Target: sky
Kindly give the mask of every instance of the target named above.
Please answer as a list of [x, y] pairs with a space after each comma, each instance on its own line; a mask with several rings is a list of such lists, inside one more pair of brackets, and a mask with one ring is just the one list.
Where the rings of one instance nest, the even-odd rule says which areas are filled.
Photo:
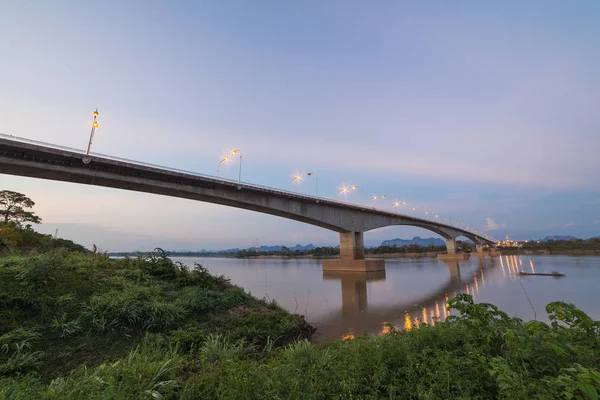
[[[293, 191], [314, 195], [317, 181], [305, 173], [313, 170], [319, 177], [319, 196], [338, 198], [342, 183], [360, 186], [344, 200], [387, 208], [393, 200], [407, 201], [406, 211], [418, 206], [461, 221], [496, 238], [535, 239], [549, 235], [600, 236], [600, 111], [600, 2], [593, 0], [570, 2], [552, 0], [488, 2], [474, 1], [275, 1], [108, 1], [97, 2], [4, 0], [0, 12], [0, 133], [82, 149], [87, 146], [93, 109], [99, 108], [100, 116], [92, 151], [212, 175], [224, 154], [236, 147], [243, 153], [242, 181], [289, 190], [294, 173], [305, 174], [303, 182], [294, 182]], [[338, 234], [314, 226], [244, 210], [181, 199], [89, 186], [0, 175], [0, 188], [25, 193], [36, 202], [34, 210], [44, 221], [35, 229], [109, 251], [148, 250], [158, 246], [169, 249], [221, 249], [268, 244], [337, 245]], [[437, 236], [429, 231], [410, 227], [389, 227], [365, 233], [365, 243], [375, 245], [386, 239]], [[238, 159], [221, 167], [220, 176], [237, 179]]]

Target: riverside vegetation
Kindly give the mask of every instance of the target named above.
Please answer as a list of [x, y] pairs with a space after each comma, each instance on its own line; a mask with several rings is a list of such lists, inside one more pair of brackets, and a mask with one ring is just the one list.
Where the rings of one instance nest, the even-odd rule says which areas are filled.
[[[314, 329], [301, 316], [289, 314], [274, 303], [256, 299], [222, 277], [212, 276], [198, 264], [192, 271], [168, 258], [162, 250], [134, 258], [114, 259], [65, 243], [69, 250], [57, 250], [58, 240], [29, 230], [17, 224], [7, 228], [0, 223], [0, 239], [9, 244], [0, 260], [0, 398], [7, 399], [252, 399], [329, 399], [333, 398], [460, 399], [598, 399], [600, 394], [600, 324], [569, 303], [553, 302], [546, 307], [551, 324], [511, 318], [491, 304], [475, 304], [469, 295], [461, 294], [449, 300], [448, 307], [457, 311], [445, 321], [401, 331], [390, 324], [385, 335], [363, 335], [351, 340], [319, 345], [307, 341]], [[27, 252], [20, 246], [22, 234], [29, 237]]]
[[275, 304], [255, 299], [221, 277], [213, 277], [198, 265], [192, 272], [159, 252], [134, 259], [113, 260], [100, 254], [63, 251], [44, 254], [8, 255], [0, 259], [0, 397], [10, 399], [96, 399], [294, 398], [317, 399], [340, 398], [370, 398], [427, 399], [472, 398], [539, 399], [560, 398], [597, 399], [600, 392], [600, 325], [572, 305], [558, 302], [546, 306], [552, 324], [511, 318], [490, 304], [474, 304], [470, 296], [462, 294], [450, 300], [448, 306], [459, 313], [434, 326], [422, 325], [407, 332], [389, 326], [389, 333], [380, 336], [364, 335], [352, 340], [314, 346], [307, 339], [312, 331], [301, 316], [289, 314]]

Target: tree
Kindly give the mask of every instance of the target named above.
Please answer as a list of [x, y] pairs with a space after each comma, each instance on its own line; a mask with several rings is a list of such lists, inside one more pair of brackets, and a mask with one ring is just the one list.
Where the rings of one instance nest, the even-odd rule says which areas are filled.
[[13, 222], [20, 226], [22, 222], [29, 222], [38, 224], [41, 223], [41, 218], [34, 214], [33, 212], [24, 210], [34, 207], [35, 203], [25, 195], [20, 193], [7, 190], [0, 191], [0, 218], [3, 217], [5, 223], [9, 222]]

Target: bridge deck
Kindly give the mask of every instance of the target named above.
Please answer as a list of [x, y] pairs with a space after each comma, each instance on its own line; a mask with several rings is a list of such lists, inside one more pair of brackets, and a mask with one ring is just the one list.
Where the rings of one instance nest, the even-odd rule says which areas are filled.
[[[90, 154], [91, 162], [85, 164], [83, 159], [86, 155], [84, 151], [16, 137], [0, 134], [0, 173], [89, 184], [94, 184], [87, 178], [80, 178], [85, 174], [93, 173], [143, 179], [149, 181], [192, 187], [209, 191], [219, 189], [232, 190], [264, 196], [314, 204], [324, 207], [351, 210], [374, 216], [400, 217], [417, 226], [425, 226], [450, 229], [470, 237], [475, 237], [483, 242], [493, 244], [490, 239], [458, 227], [405, 214], [388, 211], [341, 201], [296, 193], [263, 186], [205, 175], [189, 171], [176, 169], [95, 153]], [[227, 205], [238, 206], [231, 201], [218, 202]], [[118, 185], [102, 185], [115, 187], [128, 188]], [[141, 190], [158, 193], [154, 190]]]

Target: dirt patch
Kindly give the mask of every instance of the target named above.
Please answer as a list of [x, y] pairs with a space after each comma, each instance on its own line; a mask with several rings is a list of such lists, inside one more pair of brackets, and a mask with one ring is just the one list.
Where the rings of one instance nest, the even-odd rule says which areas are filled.
[[248, 314], [254, 311], [255, 312], [268, 313], [271, 311], [268, 307], [262, 306], [258, 309], [254, 309], [251, 307], [245, 304], [239, 304], [239, 305], [229, 310], [229, 315], [235, 316], [244, 315]]
[[233, 316], [244, 315], [249, 314], [252, 310], [248, 305], [244, 304], [239, 304], [239, 305], [229, 310], [229, 314]]

